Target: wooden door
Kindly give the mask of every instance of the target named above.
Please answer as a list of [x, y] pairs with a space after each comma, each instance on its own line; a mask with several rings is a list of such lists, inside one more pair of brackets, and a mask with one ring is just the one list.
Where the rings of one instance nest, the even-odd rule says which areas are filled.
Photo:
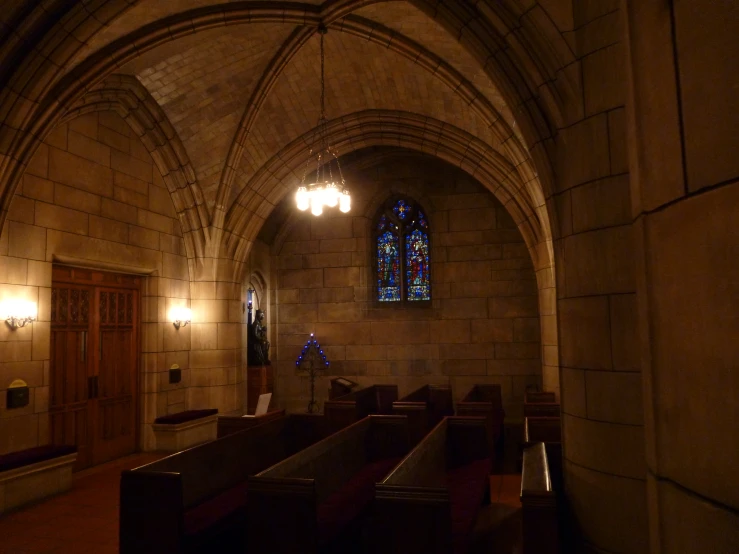
[[78, 456], [75, 469], [81, 469], [92, 464], [89, 401], [92, 393], [89, 348], [93, 291], [91, 287], [64, 283], [53, 286], [51, 296], [51, 326], [50, 407], [51, 439], [54, 444], [76, 444], [78, 448]]
[[93, 448], [93, 463], [98, 464], [136, 451], [135, 417], [137, 374], [133, 369], [137, 366], [137, 351], [136, 328], [138, 296], [137, 291], [106, 288], [95, 288], [98, 322], [98, 327], [93, 333], [97, 348], [97, 356], [93, 365], [93, 380], [95, 388], [93, 398], [95, 417]]
[[51, 393], [50, 409], [52, 441], [56, 444], [76, 444], [78, 448], [77, 470], [135, 452], [137, 443], [136, 422], [137, 407], [139, 342], [138, 337], [139, 277], [55, 266], [52, 289], [51, 356]]

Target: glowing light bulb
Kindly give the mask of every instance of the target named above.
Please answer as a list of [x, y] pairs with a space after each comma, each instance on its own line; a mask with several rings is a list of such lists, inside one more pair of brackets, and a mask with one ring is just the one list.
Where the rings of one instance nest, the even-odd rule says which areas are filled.
[[326, 193], [325, 205], [329, 207], [335, 207], [338, 203], [339, 197], [339, 193], [334, 183], [331, 183], [326, 189], [325, 193]]
[[339, 202], [340, 207], [339, 208], [341, 212], [346, 213], [350, 211], [351, 207], [351, 198], [347, 190], [342, 192]]
[[309, 205], [309, 193], [305, 187], [299, 187], [299, 188], [296, 194], [296, 202], [298, 210], [304, 211], [308, 209]]
[[311, 199], [311, 211], [313, 215], [318, 216], [322, 215], [323, 208], [321, 200], [314, 195]]

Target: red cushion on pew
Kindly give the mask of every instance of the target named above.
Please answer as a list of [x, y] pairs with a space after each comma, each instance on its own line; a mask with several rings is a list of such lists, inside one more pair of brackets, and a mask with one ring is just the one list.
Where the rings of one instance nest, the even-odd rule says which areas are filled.
[[447, 481], [450, 497], [452, 524], [452, 533], [455, 553], [466, 552], [467, 539], [473, 527], [476, 515], [483, 501], [487, 489], [490, 485], [489, 476], [491, 460], [486, 458], [474, 461], [466, 465], [447, 472]]
[[218, 409], [203, 409], [199, 410], [190, 410], [164, 416], [155, 419], [154, 423], [159, 424], [178, 424], [209, 416], [218, 413]]
[[213, 526], [239, 509], [246, 507], [247, 497], [247, 489], [248, 481], [245, 481], [198, 505], [185, 512], [184, 519], [185, 534], [191, 536], [202, 532]]
[[20, 451], [14, 452], [0, 456], [0, 472], [10, 470], [74, 453], [77, 450], [76, 446], [64, 445], [42, 445], [44, 446], [35, 447]]
[[389, 458], [367, 464], [358, 472], [341, 488], [328, 497], [318, 508], [319, 542], [325, 544], [338, 535], [344, 527], [360, 514], [363, 509], [374, 498], [374, 484], [382, 480], [402, 458]]

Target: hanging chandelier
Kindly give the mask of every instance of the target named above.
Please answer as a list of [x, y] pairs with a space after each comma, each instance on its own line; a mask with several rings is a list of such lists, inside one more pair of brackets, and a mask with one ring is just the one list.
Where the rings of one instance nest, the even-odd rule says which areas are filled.
[[[320, 84], [320, 114], [317, 127], [318, 139], [311, 148], [301, 183], [296, 194], [296, 203], [299, 210], [304, 211], [310, 208], [313, 215], [318, 216], [322, 214], [324, 206], [329, 207], [334, 207], [338, 205], [341, 212], [346, 213], [351, 210], [351, 198], [345, 183], [336, 151], [329, 143], [327, 137], [327, 124], [325, 114], [325, 84], [324, 39], [327, 30], [324, 24], [319, 24], [321, 65]], [[306, 178], [311, 163], [315, 163], [315, 178], [314, 182], [306, 184]]]

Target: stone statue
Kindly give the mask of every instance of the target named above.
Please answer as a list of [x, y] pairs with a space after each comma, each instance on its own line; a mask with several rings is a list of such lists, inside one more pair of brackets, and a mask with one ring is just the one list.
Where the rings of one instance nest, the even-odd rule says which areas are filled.
[[248, 350], [248, 365], [270, 365], [269, 354], [270, 343], [267, 339], [267, 329], [264, 323], [265, 315], [264, 311], [257, 309], [254, 322], [250, 326]]

